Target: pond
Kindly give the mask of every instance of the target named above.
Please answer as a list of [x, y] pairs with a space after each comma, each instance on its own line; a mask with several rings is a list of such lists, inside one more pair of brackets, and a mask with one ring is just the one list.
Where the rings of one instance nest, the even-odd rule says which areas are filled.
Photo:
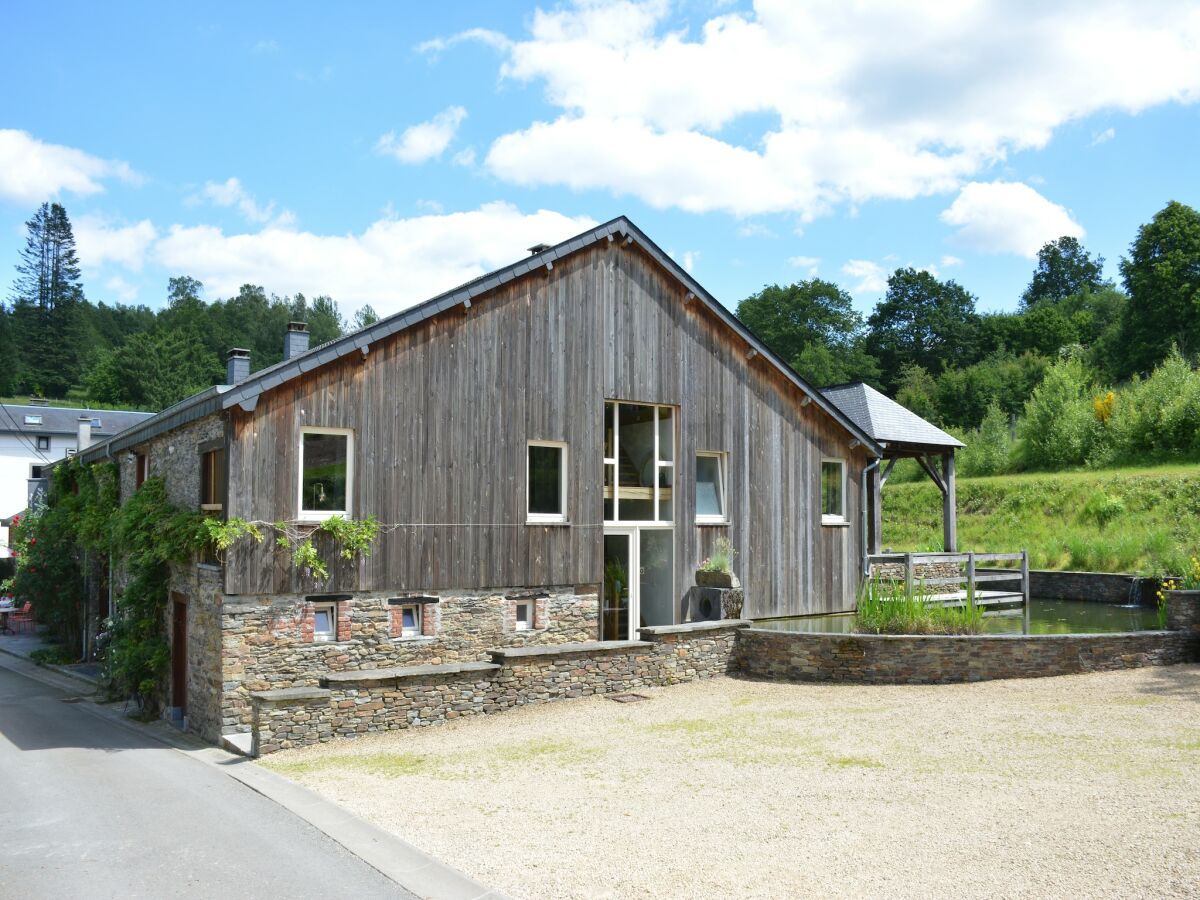
[[[1155, 630], [1159, 628], [1157, 609], [1153, 606], [1126, 606], [1075, 600], [1033, 599], [1030, 603], [1030, 634], [1070, 634], [1103, 633]], [[854, 617], [853, 613], [755, 621], [754, 628], [809, 633], [853, 633]], [[985, 613], [984, 634], [1024, 634], [1024, 614], [1019, 608]]]

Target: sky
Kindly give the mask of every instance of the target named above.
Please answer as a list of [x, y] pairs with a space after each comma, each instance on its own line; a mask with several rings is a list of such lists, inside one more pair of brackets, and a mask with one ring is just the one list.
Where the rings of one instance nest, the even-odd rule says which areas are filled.
[[61, 201], [74, 224], [87, 294], [93, 301], [163, 305], [168, 277], [186, 274], [202, 280], [208, 300], [231, 296], [246, 282], [278, 294], [331, 295], [347, 317], [364, 304], [390, 314], [607, 219], [625, 214], [729, 307], [764, 286], [818, 276], [842, 284], [865, 315], [881, 299], [889, 272], [908, 264], [956, 280], [978, 296], [980, 310], [1015, 309], [1044, 242], [1069, 233], [1104, 259], [1111, 278], [1140, 226], [1172, 199], [1200, 207], [1200, 3], [1184, 2], [940, 0], [613, 2], [576, 1], [553, 5], [506, 3], [10, 3], [0, 33], [0, 274], [5, 296], [30, 215], [45, 201]]

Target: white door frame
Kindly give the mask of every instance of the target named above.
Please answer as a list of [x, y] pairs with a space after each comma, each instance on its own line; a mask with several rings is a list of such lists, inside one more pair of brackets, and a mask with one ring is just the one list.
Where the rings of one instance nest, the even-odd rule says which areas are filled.
[[[628, 591], [629, 595], [628, 634], [606, 639], [627, 640], [636, 639], [641, 617], [640, 612], [641, 602], [640, 589], [642, 577], [640, 555], [641, 531], [668, 531], [672, 533], [672, 558], [669, 564], [671, 583], [672, 625], [677, 617], [677, 609], [674, 592], [675, 560], [678, 549], [674, 523], [651, 524], [629, 523], [604, 523], [603, 536], [622, 536], [627, 538], [629, 550], [629, 578]], [[603, 615], [603, 597], [601, 603]]]

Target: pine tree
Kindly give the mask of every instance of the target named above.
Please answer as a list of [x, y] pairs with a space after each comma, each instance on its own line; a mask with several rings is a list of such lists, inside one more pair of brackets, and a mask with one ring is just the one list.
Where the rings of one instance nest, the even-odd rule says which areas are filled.
[[83, 303], [83, 288], [72, 228], [65, 209], [59, 204], [44, 203], [26, 224], [28, 233], [25, 246], [21, 251], [12, 293], [15, 350], [18, 358], [19, 384], [29, 390], [55, 397], [63, 397], [68, 388], [78, 380], [80, 356], [80, 310]]

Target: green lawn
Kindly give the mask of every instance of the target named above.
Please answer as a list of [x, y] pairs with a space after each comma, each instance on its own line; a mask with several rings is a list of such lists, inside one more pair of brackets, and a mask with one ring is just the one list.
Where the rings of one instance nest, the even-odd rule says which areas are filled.
[[[994, 551], [1028, 550], [1033, 568], [1155, 573], [1178, 569], [1183, 557], [1200, 552], [1200, 464], [1177, 464], [1143, 468], [1027, 474], [958, 480], [959, 550]], [[886, 485], [883, 494], [883, 547], [898, 550], [941, 550], [941, 498], [935, 486], [929, 481]]]

